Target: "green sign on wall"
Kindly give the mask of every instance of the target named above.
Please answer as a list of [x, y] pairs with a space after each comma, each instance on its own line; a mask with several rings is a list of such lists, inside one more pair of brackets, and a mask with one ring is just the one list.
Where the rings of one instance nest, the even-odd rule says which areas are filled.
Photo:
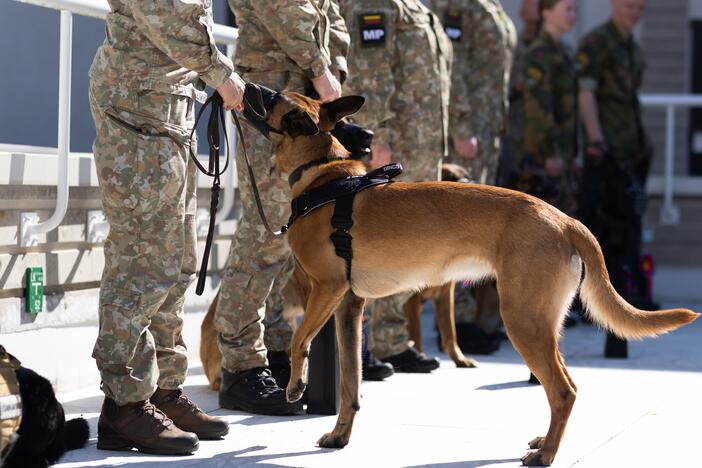
[[43, 311], [43, 294], [44, 290], [43, 277], [43, 269], [40, 267], [31, 267], [26, 269], [26, 287], [25, 291], [26, 305], [26, 310], [28, 313], [35, 314]]

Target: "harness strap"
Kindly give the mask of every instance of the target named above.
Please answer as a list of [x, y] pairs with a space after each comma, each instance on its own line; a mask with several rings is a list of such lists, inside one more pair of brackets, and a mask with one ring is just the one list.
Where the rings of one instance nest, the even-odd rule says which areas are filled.
[[334, 213], [331, 219], [331, 223], [335, 230], [330, 236], [335, 248], [335, 254], [346, 261], [346, 276], [348, 281], [351, 281], [351, 271], [353, 254], [352, 247], [352, 237], [349, 232], [353, 224], [352, 214], [355, 195], [359, 192], [355, 192], [337, 199], [335, 205]]

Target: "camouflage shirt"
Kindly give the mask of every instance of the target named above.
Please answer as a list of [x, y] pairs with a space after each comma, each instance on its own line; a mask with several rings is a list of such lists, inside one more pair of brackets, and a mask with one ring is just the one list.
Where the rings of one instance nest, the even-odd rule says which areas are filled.
[[347, 94], [362, 94], [366, 99], [366, 105], [352, 118], [357, 122], [374, 130], [376, 134], [374, 142], [390, 144], [392, 150], [410, 157], [437, 154], [439, 158], [447, 154], [448, 114], [452, 53], [452, 47], [437, 17], [417, 0], [346, 0], [341, 4], [352, 38], [349, 59], [349, 78], [345, 88]]
[[486, 141], [492, 138], [505, 128], [506, 114], [508, 107], [508, 91], [514, 50], [517, 39], [515, 27], [498, 0], [429, 0], [428, 5], [441, 19], [454, 48], [454, 59], [452, 81], [452, 96], [450, 108], [450, 136], [464, 138], [475, 136], [481, 141]]
[[524, 60], [525, 71], [524, 96], [526, 118], [523, 139], [524, 157], [537, 164], [543, 164], [548, 157], [559, 157], [570, 163], [574, 159], [575, 153], [577, 117], [576, 107], [577, 77], [573, 62], [564, 44], [551, 38], [547, 33], [543, 32], [533, 42], [527, 51]]
[[151, 90], [186, 96], [202, 100], [206, 97], [202, 81], [213, 88], [220, 86], [233, 73], [233, 66], [230, 60], [217, 49], [212, 32], [213, 20], [210, 0], [175, 0], [167, 2], [160, 0], [107, 0], [111, 10], [106, 17], [106, 39], [97, 52], [90, 70], [91, 82], [95, 85], [108, 88], [118, 93], [122, 90]]
[[593, 30], [582, 39], [576, 58], [579, 66], [579, 81], [581, 89], [588, 89], [594, 92], [598, 106], [598, 113], [605, 140], [615, 157], [619, 159], [637, 159], [641, 157], [649, 157], [650, 145], [642, 126], [638, 91], [641, 86], [645, 65], [641, 50], [632, 37], [624, 38], [611, 20]]
[[244, 72], [253, 70], [277, 72], [284, 71], [302, 72], [309, 80], [322, 75], [327, 68], [340, 72], [343, 83], [347, 72], [346, 58], [348, 51], [349, 37], [345, 23], [339, 12], [339, 7], [335, 0], [228, 0], [231, 8], [235, 13], [240, 33], [236, 63]]

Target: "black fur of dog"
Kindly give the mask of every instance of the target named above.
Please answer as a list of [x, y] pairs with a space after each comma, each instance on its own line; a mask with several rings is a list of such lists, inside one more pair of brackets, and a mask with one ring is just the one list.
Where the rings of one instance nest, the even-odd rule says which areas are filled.
[[10, 444], [0, 464], [4, 468], [44, 468], [56, 463], [66, 451], [84, 447], [89, 437], [89, 428], [84, 418], [78, 418], [66, 422], [63, 408], [56, 398], [51, 384], [48, 380], [29, 369], [21, 367], [16, 371], [22, 404], [22, 419], [19, 430]]

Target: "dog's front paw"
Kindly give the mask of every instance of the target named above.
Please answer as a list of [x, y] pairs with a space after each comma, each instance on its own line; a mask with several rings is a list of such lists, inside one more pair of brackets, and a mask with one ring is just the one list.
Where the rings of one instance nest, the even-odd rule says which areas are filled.
[[548, 453], [540, 448], [539, 450], [535, 451], [529, 452], [523, 457], [522, 457], [521, 461], [524, 466], [549, 466], [551, 465], [555, 455], [554, 453]]
[[345, 436], [336, 435], [332, 432], [325, 434], [318, 440], [317, 445], [323, 448], [336, 448], [340, 449], [345, 447], [348, 444], [349, 438]]
[[545, 438], [544, 436], [540, 436], [535, 438], [529, 442], [529, 448], [533, 450], [536, 449], [540, 449], [542, 448], [544, 444]]
[[290, 382], [286, 390], [286, 400], [290, 403], [296, 402], [296, 401], [300, 400], [306, 388], [306, 384], [301, 380], [303, 379], [298, 379], [294, 384]]
[[478, 367], [478, 363], [476, 360], [469, 358], [465, 358], [461, 359], [455, 360], [456, 367], [461, 368], [474, 368]]

